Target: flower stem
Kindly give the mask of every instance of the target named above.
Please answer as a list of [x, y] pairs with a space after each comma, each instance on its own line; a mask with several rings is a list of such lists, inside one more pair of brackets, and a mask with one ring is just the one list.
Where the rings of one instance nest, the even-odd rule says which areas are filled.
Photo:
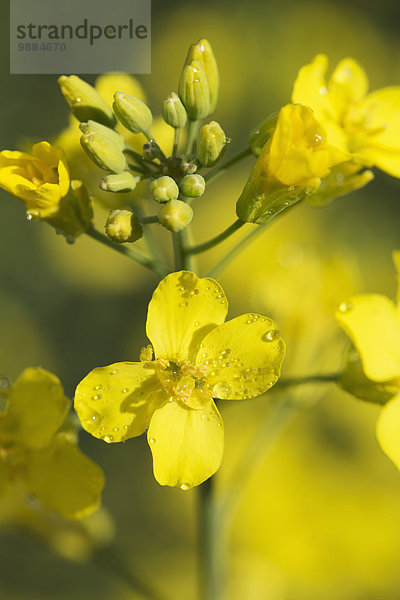
[[197, 254], [205, 251], [214, 247], [229, 237], [243, 226], [245, 222], [238, 219], [225, 230], [215, 237], [206, 242], [195, 246], [188, 247], [184, 250], [190, 255]]
[[205, 175], [204, 174], [204, 179], [208, 182], [223, 173], [229, 168], [252, 154], [251, 148], [249, 147], [243, 150], [233, 157], [228, 161], [221, 166], [217, 167], [210, 171]]
[[190, 155], [192, 152], [194, 144], [196, 140], [199, 128], [200, 122], [199, 120], [189, 120], [188, 123], [188, 128], [186, 148], [186, 155]]
[[124, 246], [124, 245], [115, 243], [105, 235], [93, 228], [89, 228], [86, 232], [88, 236], [98, 241], [108, 247], [113, 249], [156, 273], [161, 277], [164, 277], [168, 272], [166, 265], [162, 262], [157, 260], [153, 260], [145, 256], [139, 252], [130, 248]]
[[173, 151], [172, 154], [173, 156], [177, 156], [178, 152], [178, 148], [180, 135], [180, 128], [175, 128], [174, 133]]
[[219, 600], [221, 597], [221, 572], [219, 561], [218, 543], [215, 535], [216, 531], [214, 497], [214, 488], [215, 478], [212, 477], [199, 486], [199, 519], [198, 524], [199, 546], [199, 600]]
[[159, 223], [159, 220], [157, 215], [153, 215], [151, 216], [147, 216], [139, 217], [139, 219], [140, 223], [144, 225], [147, 224], [152, 224]]

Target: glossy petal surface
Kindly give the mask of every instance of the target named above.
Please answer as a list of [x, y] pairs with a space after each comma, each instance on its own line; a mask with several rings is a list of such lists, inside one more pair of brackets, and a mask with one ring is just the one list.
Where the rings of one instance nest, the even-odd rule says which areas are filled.
[[385, 453], [400, 470], [400, 395], [397, 395], [395, 398], [388, 402], [382, 410], [376, 425], [376, 435], [379, 443], [382, 449]]

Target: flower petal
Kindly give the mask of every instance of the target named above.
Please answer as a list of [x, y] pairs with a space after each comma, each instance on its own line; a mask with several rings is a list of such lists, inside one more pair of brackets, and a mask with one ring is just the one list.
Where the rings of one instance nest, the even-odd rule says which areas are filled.
[[400, 151], [400, 86], [393, 86], [380, 89], [367, 95], [357, 106], [354, 118], [358, 115], [360, 119], [364, 118], [366, 122], [366, 127], [371, 134], [375, 133], [373, 140], [375, 145], [383, 146], [388, 150]]
[[374, 381], [388, 381], [395, 378], [400, 377], [400, 315], [394, 303], [383, 295], [365, 294], [350, 298], [340, 306], [335, 315], [340, 325], [351, 339], [360, 354], [366, 376]]
[[357, 102], [363, 98], [367, 92], [368, 88], [368, 81], [366, 73], [362, 66], [358, 62], [351, 58], [345, 58], [339, 62], [329, 80], [329, 92], [334, 94], [341, 103], [345, 106], [351, 103]]
[[181, 488], [185, 490], [200, 484], [214, 474], [219, 467], [222, 459], [224, 443], [223, 421], [215, 405], [212, 401], [208, 408], [196, 410], [188, 408], [176, 401], [172, 401], [155, 411], [152, 417], [148, 433], [148, 440], [153, 456], [154, 475], [158, 483]]
[[376, 437], [383, 451], [397, 467], [400, 470], [400, 395], [398, 395], [387, 403], [381, 412], [376, 425]]
[[321, 54], [315, 56], [312, 62], [302, 67], [299, 72], [295, 82], [292, 94], [292, 102], [295, 104], [299, 103], [311, 107], [319, 116], [331, 111], [327, 95], [326, 73], [328, 68], [328, 56]]
[[0, 436], [16, 440], [25, 447], [32, 448], [44, 448], [49, 444], [51, 439], [64, 420], [70, 407], [70, 403], [64, 394], [63, 388], [58, 378], [49, 372], [40, 368], [27, 368], [21, 374], [8, 394], [8, 406], [5, 418], [0, 421]]
[[61, 514], [67, 519], [79, 519], [90, 513], [99, 506], [101, 491], [104, 485], [104, 476], [101, 468], [85, 455], [80, 450], [75, 444], [70, 442], [64, 436], [58, 435], [49, 447], [44, 450], [30, 453], [27, 459], [26, 470], [23, 477], [28, 488], [40, 501], [44, 506]]
[[147, 335], [154, 346], [155, 358], [162, 358], [180, 362], [189, 361], [194, 362], [201, 341], [206, 334], [218, 325], [224, 322], [228, 308], [228, 303], [222, 288], [215, 280], [208, 278], [199, 279], [194, 273], [187, 271], [173, 273], [164, 278], [157, 287], [149, 304], [147, 322]]
[[208, 383], [213, 386], [213, 396], [223, 399], [244, 399], [254, 397], [261, 394], [274, 385], [279, 377], [281, 366], [285, 352], [285, 345], [274, 321], [264, 316], [256, 314], [244, 314], [219, 326], [209, 333], [203, 340], [196, 361], [197, 365], [208, 365], [209, 369], [206, 378]]
[[109, 442], [119, 442], [142, 434], [148, 427], [152, 413], [156, 407], [166, 400], [165, 394], [155, 373], [154, 363], [134, 363], [124, 362], [94, 369], [78, 385], [75, 394], [75, 409], [80, 419], [83, 428], [94, 436]]

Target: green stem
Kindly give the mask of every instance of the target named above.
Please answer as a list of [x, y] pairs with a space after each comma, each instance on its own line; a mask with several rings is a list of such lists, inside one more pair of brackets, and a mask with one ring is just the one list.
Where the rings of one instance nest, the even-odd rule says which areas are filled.
[[193, 146], [197, 137], [200, 121], [198, 120], [194, 121], [189, 119], [188, 124], [188, 134], [186, 146], [186, 150], [185, 154], [189, 156], [192, 152]]
[[139, 220], [141, 224], [152, 224], [159, 223], [159, 220], [157, 215], [152, 215], [154, 216], [147, 216], [139, 217]]
[[165, 264], [159, 261], [150, 259], [139, 252], [123, 245], [114, 242], [105, 235], [93, 228], [89, 228], [86, 232], [88, 236], [98, 241], [108, 247], [113, 249], [156, 273], [161, 277], [164, 277], [168, 271]]
[[296, 377], [280, 378], [277, 383], [271, 391], [275, 390], [279, 391], [287, 388], [306, 384], [321, 383], [337, 382], [340, 378], [342, 374], [341, 372], [334, 372], [336, 373], [320, 374], [315, 375], [300, 377]]
[[219, 561], [218, 541], [216, 537], [217, 525], [215, 521], [214, 488], [215, 478], [212, 477], [199, 486], [199, 521], [198, 525], [199, 537], [199, 600], [219, 600], [221, 597], [221, 571]]
[[173, 156], [177, 156], [178, 152], [178, 148], [180, 135], [180, 128], [175, 128], [174, 133], [174, 137], [173, 150], [172, 154]]
[[186, 252], [189, 254], [197, 254], [205, 251], [214, 247], [229, 237], [243, 226], [246, 223], [238, 219], [225, 230], [215, 237], [204, 243], [186, 248]]
[[134, 593], [147, 600], [164, 600], [164, 598], [136, 573], [132, 570], [115, 550], [110, 547], [97, 550], [93, 558], [94, 563], [103, 569], [107, 569], [119, 578], [123, 580], [131, 589]]
[[248, 147], [233, 157], [228, 161], [224, 164], [220, 166], [215, 168], [207, 173], [204, 178], [207, 182], [211, 180], [225, 172], [229, 168], [252, 154], [251, 148]]
[[189, 229], [188, 227], [176, 233], [172, 233], [173, 244], [174, 252], [174, 262], [175, 270], [192, 270], [192, 263], [191, 256], [187, 253], [185, 248], [189, 245]]

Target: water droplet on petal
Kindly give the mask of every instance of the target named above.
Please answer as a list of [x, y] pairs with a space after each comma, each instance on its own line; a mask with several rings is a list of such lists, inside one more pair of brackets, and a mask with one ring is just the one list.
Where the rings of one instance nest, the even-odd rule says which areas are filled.
[[187, 483], [183, 483], [180, 485], [180, 489], [185, 491], [190, 489], [191, 485]]
[[150, 437], [149, 442], [150, 445], [154, 445], [156, 441], [155, 438], [151, 438]]
[[265, 342], [272, 342], [276, 340], [280, 337], [280, 333], [279, 330], [275, 329], [272, 329], [264, 334], [261, 339]]
[[342, 302], [338, 308], [339, 312], [345, 313], [353, 309], [353, 304], [349, 302]]
[[92, 398], [92, 400], [96, 400], [94, 401], [101, 399], [102, 397], [102, 395], [100, 394], [96, 394], [98, 395], [93, 395]]

